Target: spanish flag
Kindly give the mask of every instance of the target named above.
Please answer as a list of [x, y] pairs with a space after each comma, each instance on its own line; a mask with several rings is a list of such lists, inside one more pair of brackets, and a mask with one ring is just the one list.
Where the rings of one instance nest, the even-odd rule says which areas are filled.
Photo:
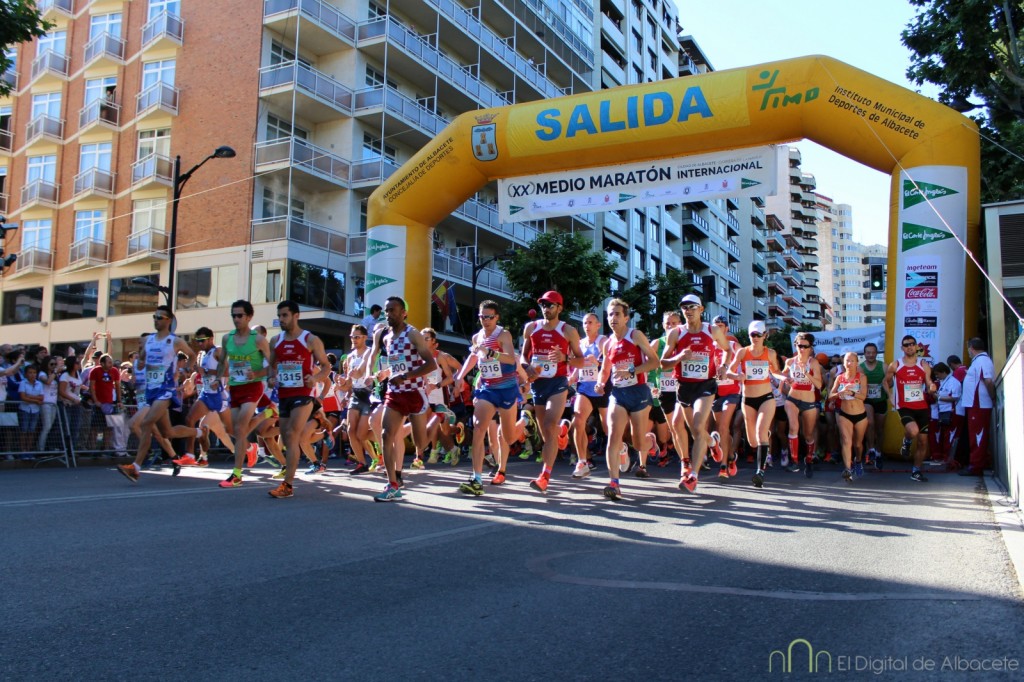
[[432, 300], [437, 306], [443, 317], [448, 317], [448, 300], [447, 291], [451, 285], [446, 281], [442, 281], [438, 288], [432, 293]]

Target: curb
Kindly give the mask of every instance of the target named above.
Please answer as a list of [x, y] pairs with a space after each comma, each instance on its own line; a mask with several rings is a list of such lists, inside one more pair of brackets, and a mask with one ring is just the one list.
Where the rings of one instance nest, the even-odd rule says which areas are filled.
[[1014, 569], [1020, 590], [1024, 594], [1024, 512], [1018, 507], [1013, 504], [999, 480], [992, 473], [981, 478], [999, 531], [1001, 535], [1011, 563]]

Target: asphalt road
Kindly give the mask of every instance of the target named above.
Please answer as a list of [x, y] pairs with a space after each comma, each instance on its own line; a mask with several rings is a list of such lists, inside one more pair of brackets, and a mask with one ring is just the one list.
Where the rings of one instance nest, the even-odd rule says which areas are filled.
[[[1024, 660], [1024, 611], [1020, 589], [980, 480], [939, 474], [919, 485], [905, 473], [872, 474], [848, 486], [833, 467], [812, 478], [771, 471], [765, 490], [752, 489], [747, 471], [725, 485], [709, 478], [694, 496], [675, 489], [677, 471], [655, 470], [651, 481], [624, 480], [625, 501], [616, 504], [601, 498], [602, 478], [574, 482], [561, 466], [546, 497], [527, 487], [539, 464], [515, 462], [507, 485], [472, 499], [454, 491], [469, 471], [466, 465], [406, 473], [407, 499], [390, 505], [371, 501], [384, 479], [333, 472], [297, 480], [295, 498], [274, 501], [267, 469], [232, 491], [216, 488], [226, 469], [150, 472], [135, 486], [108, 467], [5, 471], [0, 478], [2, 614], [0, 677], [5, 680], [183, 679], [196, 680], [328, 679], [453, 680], [743, 679], [777, 677], [789, 644], [802, 637], [814, 650], [819, 670], [856, 679], [958, 679], [977, 666], [970, 679], [1020, 679]], [[808, 671], [806, 646], [796, 644], [791, 658], [794, 671]]]

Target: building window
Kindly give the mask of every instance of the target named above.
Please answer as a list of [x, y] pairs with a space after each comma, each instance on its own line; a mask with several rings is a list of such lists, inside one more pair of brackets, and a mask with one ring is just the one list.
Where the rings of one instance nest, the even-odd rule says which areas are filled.
[[296, 53], [275, 40], [271, 42], [270, 55], [270, 65], [275, 65], [296, 60]]
[[33, 120], [40, 116], [46, 116], [53, 119], [60, 119], [61, 101], [61, 92], [57, 92], [36, 94], [32, 95], [31, 118]]
[[[159, 275], [140, 276], [110, 279], [108, 316], [130, 314], [151, 313], [158, 304], [162, 302], [158, 291]], [[145, 285], [133, 280], [145, 280], [149, 282], [150, 286]]]
[[176, 287], [176, 296], [177, 308], [182, 310], [229, 306], [237, 298], [238, 280], [238, 267], [233, 265], [210, 268], [204, 268], [179, 272]]
[[339, 313], [344, 313], [345, 291], [345, 274], [325, 268], [293, 260], [288, 263], [288, 298], [304, 306]]
[[382, 156], [395, 164], [398, 151], [390, 145], [386, 144], [379, 138], [373, 136], [364, 132], [363, 139], [363, 147], [362, 160], [374, 160], [378, 159]]
[[41, 36], [38, 40], [37, 55], [41, 55], [45, 52], [49, 51], [61, 55], [66, 54], [66, 43], [67, 31], [54, 31]]
[[27, 164], [27, 173], [26, 182], [31, 183], [37, 181], [41, 181], [54, 184], [56, 175], [56, 155], [46, 155], [44, 156], [38, 156], [28, 157]]
[[115, 76], [110, 76], [106, 77], [86, 80], [84, 103], [86, 106], [97, 100], [105, 100], [109, 103], [114, 103], [117, 80]]
[[91, 16], [89, 38], [91, 40], [105, 33], [118, 38], [121, 36], [122, 17], [122, 13], [108, 13], [110, 14], [95, 15]]
[[175, 77], [176, 61], [173, 59], [144, 63], [143, 67], [142, 92], [158, 83], [162, 83], [173, 87], [175, 82]]
[[303, 140], [308, 139], [308, 132], [300, 127], [294, 126], [291, 123], [272, 114], [268, 114], [267, 118], [266, 137], [268, 141], [291, 137], [295, 137]]
[[54, 286], [53, 320], [62, 320], [92, 318], [97, 317], [98, 297], [98, 281], [87, 282]]
[[41, 314], [42, 308], [43, 290], [41, 287], [14, 291], [3, 291], [2, 321], [3, 325], [40, 322], [42, 318]]
[[99, 210], [84, 210], [75, 212], [75, 224], [74, 241], [79, 242], [87, 239], [94, 241], [101, 242], [105, 241], [105, 211]]
[[285, 260], [258, 262], [252, 264], [251, 273], [251, 298], [253, 303], [276, 303], [285, 299], [285, 293], [282, 285]]
[[156, 154], [168, 158], [170, 157], [170, 138], [171, 132], [169, 128], [162, 129], [140, 130], [138, 134], [137, 149], [137, 160], [140, 160], [152, 154]]
[[290, 201], [291, 210], [289, 212], [289, 199], [287, 194], [278, 193], [269, 188], [264, 188], [263, 192], [262, 213], [262, 218], [272, 218], [289, 216], [294, 219], [303, 219], [305, 214], [305, 201], [297, 197], [292, 197]]
[[166, 227], [166, 215], [167, 201], [163, 199], [142, 199], [133, 201], [132, 228], [132, 234], [138, 234], [150, 230], [164, 232]]
[[80, 158], [79, 173], [92, 169], [96, 169], [108, 172], [111, 170], [111, 162], [112, 142], [101, 142], [103, 143], [85, 144], [81, 145], [80, 150]]
[[49, 219], [36, 219], [32, 220], [24, 220], [22, 227], [22, 237], [21, 248], [23, 251], [32, 250], [37, 250], [47, 252], [51, 251], [52, 221]]
[[386, 78], [382, 72], [371, 66], [366, 65], [365, 84], [369, 87], [378, 87], [386, 84], [389, 88], [397, 90], [397, 84], [390, 79]]
[[373, 0], [369, 0], [368, 5], [368, 18], [370, 19], [383, 18], [387, 16], [387, 12], [385, 8]]
[[148, 11], [148, 19], [152, 20], [164, 12], [174, 16], [180, 16], [180, 0], [149, 0]]

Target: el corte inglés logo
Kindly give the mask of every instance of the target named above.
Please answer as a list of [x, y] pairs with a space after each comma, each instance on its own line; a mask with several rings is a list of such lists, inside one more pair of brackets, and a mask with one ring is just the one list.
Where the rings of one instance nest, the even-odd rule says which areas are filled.
[[952, 238], [952, 234], [944, 230], [910, 223], [903, 223], [901, 233], [902, 251], [905, 252], [915, 248], [939, 241]]
[[904, 180], [903, 185], [903, 208], [908, 208], [916, 205], [928, 200], [932, 200], [946, 196], [957, 194], [957, 191], [943, 186], [921, 182], [916, 182], [909, 180]]
[[396, 248], [396, 245], [384, 241], [372, 239], [367, 239], [367, 258], [377, 255], [390, 249]]

